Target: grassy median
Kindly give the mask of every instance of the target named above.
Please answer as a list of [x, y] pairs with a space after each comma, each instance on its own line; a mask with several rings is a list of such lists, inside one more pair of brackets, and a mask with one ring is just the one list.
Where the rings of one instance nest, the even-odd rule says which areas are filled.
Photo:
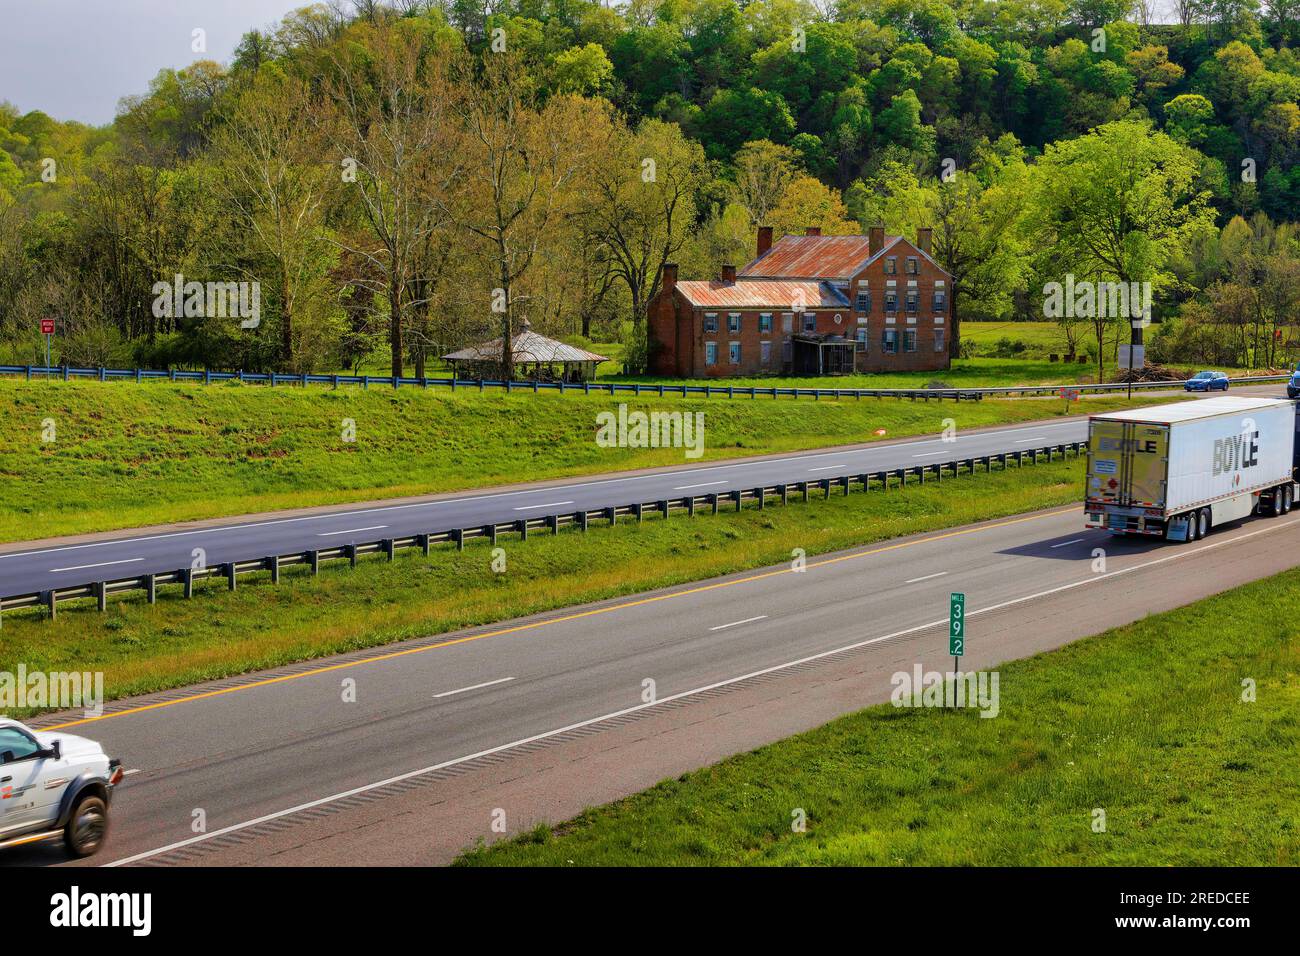
[[378, 557], [363, 559], [354, 571], [344, 562], [327, 563], [315, 579], [300, 567], [286, 568], [276, 586], [264, 574], [241, 577], [238, 590], [230, 594], [220, 581], [201, 582], [193, 599], [185, 600], [176, 586], [160, 588], [159, 602], [151, 608], [140, 595], [112, 597], [103, 615], [89, 602], [61, 603], [57, 620], [46, 620], [42, 610], [10, 611], [0, 627], [0, 671], [15, 671], [20, 662], [30, 670], [103, 671], [110, 698], [141, 693], [671, 585], [790, 560], [794, 547], [811, 555], [908, 534], [1078, 502], [1082, 479], [1082, 461], [1071, 459], [890, 490], [813, 500], [709, 515], [622, 519], [614, 529], [596, 522], [586, 534], [568, 528], [555, 535], [532, 533], [526, 543], [511, 535], [499, 539], [506, 555], [506, 573], [494, 573], [487, 541], [472, 539], [462, 554], [443, 544], [426, 559], [415, 549], [399, 553], [392, 563]]
[[[564, 824], [468, 854], [460, 862], [472, 865], [1295, 865], [1300, 862], [1300, 630], [1300, 571], [1291, 571], [1000, 669], [1001, 712], [995, 719], [981, 719], [976, 712], [873, 707], [798, 736], [665, 783]], [[791, 832], [792, 808], [807, 811], [806, 832]], [[1246, 680], [1254, 683], [1254, 702], [1243, 701]], [[1100, 810], [1104, 812], [1104, 832], [1093, 829]]]
[[[938, 433], [950, 417], [961, 429], [1062, 416], [1064, 404], [1056, 400], [1004, 400], [968, 403], [885, 400], [700, 399], [549, 395], [345, 388], [152, 383], [0, 381], [0, 542], [258, 512], [412, 495], [655, 466], [690, 464], [680, 449], [598, 447], [596, 415], [626, 402], [630, 409], [705, 412], [703, 461]], [[1086, 402], [1087, 411], [1120, 406], [1119, 397]], [[344, 440], [350, 422], [356, 441]]]

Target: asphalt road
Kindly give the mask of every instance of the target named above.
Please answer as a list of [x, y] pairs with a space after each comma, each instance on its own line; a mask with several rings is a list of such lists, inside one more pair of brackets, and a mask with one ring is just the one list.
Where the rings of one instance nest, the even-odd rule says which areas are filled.
[[[197, 548], [208, 565], [458, 528], [468, 528], [560, 513], [669, 498], [808, 481], [849, 473], [892, 469], [1086, 439], [1086, 418], [996, 429], [961, 432], [950, 443], [940, 437], [675, 469], [623, 476], [609, 475], [503, 491], [486, 490], [431, 500], [299, 514], [291, 512], [255, 520], [162, 531], [123, 532], [87, 542], [23, 548], [0, 553], [0, 594], [9, 596], [192, 566]], [[1238, 388], [1237, 394], [1279, 395], [1278, 385]]]
[[[260, 861], [288, 840], [298, 855], [277, 861], [307, 864], [328, 859], [331, 840], [305, 849], [296, 828], [342, 821], [332, 839], [347, 843], [346, 862], [372, 862], [376, 846], [417, 856], [403, 862], [443, 862], [478, 836], [490, 838], [489, 809], [503, 806], [502, 790], [477, 788], [472, 798], [486, 807], [469, 822], [437, 794], [458, 785], [458, 769], [498, 775], [500, 788], [525, 786], [529, 793], [513, 796], [511, 833], [536, 818], [568, 813], [611, 795], [611, 777], [583, 774], [551, 754], [551, 785], [526, 787], [531, 778], [510, 764], [549, 746], [597, 748], [606, 735], [647, 732], [627, 724], [643, 717], [695, 725], [620, 763], [630, 790], [757, 743], [751, 731], [773, 716], [805, 714], [809, 726], [880, 696], [878, 686], [846, 702], [822, 693], [787, 699], [770, 691], [727, 733], [692, 718], [692, 710], [768, 674], [795, 681], [823, 664], [859, 658], [884, 673], [923, 659], [945, 661], [948, 596], [954, 589], [966, 592], [971, 649], [966, 665], [990, 667], [1292, 565], [1300, 512], [1281, 519], [1255, 519], [1219, 529], [1194, 546], [1123, 540], [1083, 529], [1081, 509], [1068, 508], [910, 538], [811, 560], [805, 572], [777, 567], [150, 697], [118, 703], [99, 719], [47, 718], [36, 723], [99, 739], [131, 771], [115, 800], [112, 842], [97, 862], [152, 863]], [[23, 848], [0, 859], [7, 864], [62, 863], [57, 848]], [[452, 817], [430, 834], [412, 832], [438, 802]], [[1097, 547], [1107, 552], [1104, 572], [1095, 566]], [[365, 827], [347, 820], [368, 813]], [[201, 813], [206, 831], [193, 830]]]

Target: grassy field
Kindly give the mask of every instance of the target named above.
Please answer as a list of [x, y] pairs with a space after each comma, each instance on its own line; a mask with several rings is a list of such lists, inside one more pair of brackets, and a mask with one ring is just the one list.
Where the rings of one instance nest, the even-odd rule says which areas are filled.
[[[1004, 400], [962, 404], [882, 400], [640, 399], [574, 395], [515, 395], [439, 390], [344, 389], [156, 383], [31, 382], [0, 381], [0, 542], [270, 510], [411, 495], [689, 462], [681, 449], [602, 448], [596, 444], [596, 415], [626, 402], [631, 409], [705, 412], [705, 461], [939, 432], [948, 417], [964, 428], [1041, 419], [1064, 414], [1061, 402]], [[1119, 406], [1121, 397], [1088, 402], [1088, 410]], [[343, 440], [347, 421], [355, 424], [355, 442]]]
[[[806, 733], [669, 782], [561, 825], [469, 854], [459, 862], [472, 865], [1145, 865], [1296, 865], [1300, 860], [1300, 645], [1294, 611], [1300, 600], [1299, 570], [1096, 636], [1061, 650], [1000, 667], [1001, 713], [983, 720], [976, 712], [873, 707]], [[791, 832], [792, 807], [807, 811], [806, 833]], [[1242, 702], [1245, 678], [1256, 682], [1257, 701]], [[1092, 829], [1096, 809], [1105, 811], [1105, 832]]]
[[108, 612], [98, 613], [91, 602], [63, 605], [53, 622], [39, 610], [6, 612], [0, 632], [0, 671], [14, 672], [20, 662], [30, 670], [103, 670], [107, 694], [120, 697], [455, 629], [788, 561], [795, 546], [811, 555], [889, 538], [1074, 502], [1079, 500], [1083, 464], [1074, 459], [881, 493], [834, 494], [831, 499], [697, 517], [654, 518], [554, 536], [535, 534], [526, 542], [502, 537], [509, 571], [496, 575], [490, 568], [491, 549], [481, 538], [468, 542], [462, 554], [444, 545], [425, 559], [415, 550], [399, 552], [394, 562], [364, 558], [354, 571], [343, 562], [325, 565], [316, 579], [300, 568], [286, 568], [277, 586], [259, 576], [242, 579], [238, 591], [229, 594], [219, 582], [203, 582], [187, 602], [176, 588], [163, 588], [152, 608], [140, 596], [111, 598]]

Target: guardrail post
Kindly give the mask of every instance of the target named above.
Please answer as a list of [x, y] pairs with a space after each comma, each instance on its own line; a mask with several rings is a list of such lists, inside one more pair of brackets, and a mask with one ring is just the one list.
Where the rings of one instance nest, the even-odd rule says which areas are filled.
[[430, 535], [427, 533], [417, 534], [417, 541], [424, 557], [428, 557], [430, 553]]
[[578, 513], [578, 523], [581, 532], [585, 533], [588, 529], [588, 512], [584, 509]]
[[807, 481], [800, 481], [797, 485], [798, 490], [801, 492], [803, 502], [808, 504], [809, 498], [809, 486]]
[[547, 526], [553, 535], [558, 535], [558, 525], [559, 515], [555, 514], [547, 517]]
[[521, 541], [526, 541], [528, 534], [528, 522], [526, 518], [522, 519], [518, 519], [515, 523], [516, 529], [521, 535]]
[[107, 603], [107, 597], [106, 582], [101, 581], [95, 583], [94, 587], [97, 609], [101, 612], [106, 611]]
[[394, 538], [382, 539], [382, 549], [387, 558], [390, 562], [394, 560], [395, 554]]
[[345, 555], [349, 560], [351, 568], [355, 568], [357, 564], [357, 549], [355, 543], [352, 543], [345, 546]]
[[236, 590], [236, 583], [237, 571], [235, 562], [231, 561], [225, 565], [226, 569], [228, 584], [228, 590], [232, 592]]
[[662, 514], [663, 518], [667, 519], [669, 516], [669, 502], [666, 498], [659, 502], [659, 508]]
[[824, 496], [825, 500], [829, 500], [831, 493], [831, 483], [829, 479], [821, 479], [818, 484], [824, 492]]
[[485, 529], [489, 538], [489, 543], [494, 548], [497, 544], [497, 527], [495, 523], [485, 527]]
[[194, 570], [191, 566], [182, 570], [183, 582], [183, 597], [188, 599], [193, 597], [194, 587]]
[[616, 525], [617, 511], [616, 507], [611, 506], [605, 510], [609, 521], [610, 527], [614, 527]]
[[845, 476], [841, 480], [844, 494], [847, 498], [850, 492], [850, 476]]
[[634, 511], [638, 524], [642, 523], [643, 517], [643, 509], [641, 503], [637, 503], [633, 505]]
[[51, 589], [43, 593], [42, 598], [48, 609], [51, 621], [57, 617], [57, 598], [55, 590]]
[[788, 487], [785, 483], [778, 486], [778, 490], [781, 497], [782, 505], [788, 505]]
[[308, 554], [311, 572], [313, 576], [318, 575], [319, 571], [319, 550], [310, 550]]
[[719, 511], [719, 496], [715, 493], [710, 493], [707, 497], [712, 510], [712, 515], [717, 515]]
[[765, 488], [763, 487], [756, 488], [754, 493], [758, 500], [759, 510], [765, 510]]
[[734, 501], [736, 513], [742, 511], [742, 493], [739, 489], [731, 492], [731, 496]]
[[267, 566], [271, 573], [271, 582], [274, 584], [279, 584], [280, 572], [279, 556], [267, 557]]
[[464, 550], [464, 529], [455, 529], [452, 533], [453, 540], [455, 541], [458, 553]]
[[695, 495], [685, 497], [685, 499], [688, 516], [694, 517], [695, 511]]
[[147, 603], [151, 605], [156, 604], [156, 578], [155, 574], [151, 573], [144, 577]]

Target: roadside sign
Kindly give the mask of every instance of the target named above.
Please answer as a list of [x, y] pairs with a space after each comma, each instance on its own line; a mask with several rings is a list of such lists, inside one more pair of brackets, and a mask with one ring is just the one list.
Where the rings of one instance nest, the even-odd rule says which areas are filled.
[[1079, 401], [1080, 393], [1078, 389], [1063, 388], [1060, 391], [1061, 396], [1068, 402]]
[[964, 655], [965, 637], [965, 614], [964, 610], [965, 600], [965, 593], [953, 592], [950, 596], [950, 630], [949, 653], [956, 658]]
[[1118, 363], [1119, 368], [1123, 370], [1141, 370], [1145, 365], [1145, 346], [1140, 344], [1121, 344], [1119, 348]]
[[42, 318], [40, 321], [41, 334], [50, 335], [54, 334], [55, 328], [55, 320], [52, 318]]

